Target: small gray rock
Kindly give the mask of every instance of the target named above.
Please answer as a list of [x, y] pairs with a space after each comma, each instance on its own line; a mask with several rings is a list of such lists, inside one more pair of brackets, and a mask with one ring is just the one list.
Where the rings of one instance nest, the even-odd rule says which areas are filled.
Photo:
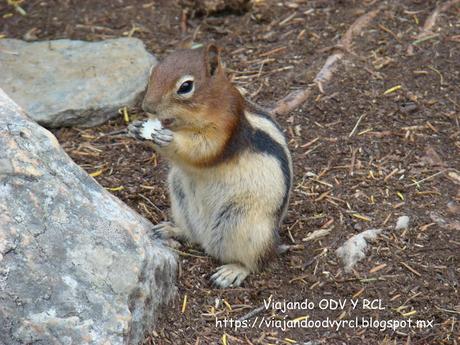
[[150, 69], [156, 63], [156, 59], [146, 51], [141, 40], [134, 38], [119, 38], [96, 42], [89, 42], [69, 40], [65, 39], [30, 43], [14, 39], [0, 39], [0, 87], [36, 121], [46, 127], [78, 126], [87, 127], [98, 125], [118, 115], [118, 108], [134, 105], [146, 88]]
[[395, 230], [401, 230], [406, 229], [409, 227], [409, 223], [410, 219], [408, 216], [404, 215], [405, 216], [400, 216], [397, 220], [395, 227]]
[[178, 262], [170, 250], [149, 238], [152, 224], [133, 211], [103, 188], [68, 157], [52, 134], [32, 121], [0, 90], [0, 344], [17, 345], [21, 344], [137, 345], [142, 343], [145, 333], [154, 327], [159, 308], [175, 295], [175, 277]]
[[362, 232], [351, 237], [342, 244], [335, 252], [337, 256], [341, 258], [345, 268], [345, 272], [350, 272], [357, 262], [365, 258], [365, 254], [367, 250], [368, 245], [368, 241], [374, 240], [382, 231], [382, 229], [370, 229]]

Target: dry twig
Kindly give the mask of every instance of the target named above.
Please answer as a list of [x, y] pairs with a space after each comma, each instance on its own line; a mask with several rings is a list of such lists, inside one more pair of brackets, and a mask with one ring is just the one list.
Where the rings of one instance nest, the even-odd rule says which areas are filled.
[[[325, 63], [314, 79], [314, 83], [317, 85], [321, 92], [323, 92], [323, 84], [330, 80], [339, 60], [343, 58], [344, 54], [351, 51], [352, 40], [354, 36], [361, 32], [366, 25], [377, 15], [380, 10], [380, 7], [361, 16], [351, 25], [337, 45], [336, 48], [336, 52], [328, 57]], [[271, 111], [272, 115], [282, 115], [288, 113], [305, 102], [311, 94], [313, 85], [309, 85], [306, 89], [293, 91], [285, 97], [277, 102]]]

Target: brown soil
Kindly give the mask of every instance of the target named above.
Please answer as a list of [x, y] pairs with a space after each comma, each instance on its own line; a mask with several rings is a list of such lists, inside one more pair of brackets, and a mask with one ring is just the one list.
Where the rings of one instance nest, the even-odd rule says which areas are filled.
[[[293, 245], [290, 251], [275, 261], [263, 272], [250, 276], [241, 288], [218, 290], [211, 287], [208, 278], [219, 264], [195, 248], [181, 247], [177, 299], [160, 318], [156, 331], [146, 337], [147, 344], [459, 344], [460, 210], [460, 4], [441, 14], [427, 39], [417, 43], [412, 56], [407, 55], [407, 49], [436, 5], [434, 0], [373, 1], [346, 0], [286, 1], [257, 1], [252, 11], [242, 15], [222, 12], [214, 16], [189, 18], [186, 24], [187, 33], [197, 32], [196, 40], [202, 42], [215, 41], [224, 49], [224, 58], [236, 84], [245, 88], [252, 99], [263, 105], [271, 105], [291, 90], [304, 87], [311, 82], [341, 36], [358, 16], [383, 4], [382, 12], [355, 38], [352, 52], [348, 52], [322, 95], [317, 89], [301, 108], [278, 120], [286, 130], [295, 165], [295, 182], [287, 218], [281, 234], [284, 243]], [[28, 16], [22, 16], [3, 1], [0, 5], [0, 36], [41, 40], [63, 38], [92, 40], [131, 35], [142, 39], [148, 48], [160, 57], [172, 49], [181, 38], [181, 8], [172, 1], [125, 0], [113, 1], [30, 0], [21, 4]], [[154, 223], [168, 218], [168, 201], [165, 178], [168, 164], [147, 145], [109, 133], [126, 127], [121, 116], [105, 125], [90, 129], [61, 129], [54, 132], [69, 155], [89, 173], [97, 172], [97, 181]], [[278, 327], [258, 326], [260, 320], [286, 320], [307, 315], [309, 320], [350, 319], [363, 316], [381, 320], [433, 320], [433, 327], [388, 329], [383, 332], [377, 328], [295, 328], [284, 331]], [[384, 228], [384, 232], [372, 245], [366, 257], [356, 265], [352, 273], [345, 274], [334, 250], [350, 236], [370, 228]], [[314, 310], [261, 310], [249, 319], [248, 328], [216, 327], [216, 319], [236, 319], [261, 306], [270, 295], [275, 302], [311, 300], [315, 305]], [[353, 309], [349, 303], [351, 299], [379, 299], [384, 310]], [[319, 310], [321, 299], [348, 301], [344, 310]], [[302, 241], [309, 233], [322, 228], [332, 230], [327, 236], [311, 241]], [[400, 215], [410, 216], [410, 229], [395, 231], [394, 226]], [[143, 116], [138, 109], [129, 109], [131, 119]], [[399, 85], [400, 89], [385, 95], [385, 91]]]

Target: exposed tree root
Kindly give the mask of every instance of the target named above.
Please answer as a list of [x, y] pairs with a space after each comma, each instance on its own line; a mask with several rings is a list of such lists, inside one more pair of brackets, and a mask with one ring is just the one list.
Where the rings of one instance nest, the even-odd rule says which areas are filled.
[[282, 99], [277, 102], [270, 112], [274, 115], [283, 115], [290, 112], [305, 102], [311, 94], [314, 85], [317, 85], [321, 92], [323, 92], [323, 84], [330, 80], [337, 66], [337, 62], [343, 58], [346, 52], [350, 52], [352, 44], [353, 37], [360, 33], [378, 13], [382, 8], [378, 8], [359, 17], [349, 28], [339, 42], [335, 53], [329, 56], [323, 66], [314, 79], [314, 84], [310, 85], [305, 89], [292, 92]]
[[[460, 0], [451, 0], [444, 3], [438, 5], [435, 9], [427, 18], [420, 33], [416, 36], [414, 42], [424, 38], [432, 33], [432, 29], [435, 24], [440, 13], [447, 11], [450, 7], [460, 2]], [[414, 44], [410, 44], [407, 50], [407, 55], [414, 55]]]

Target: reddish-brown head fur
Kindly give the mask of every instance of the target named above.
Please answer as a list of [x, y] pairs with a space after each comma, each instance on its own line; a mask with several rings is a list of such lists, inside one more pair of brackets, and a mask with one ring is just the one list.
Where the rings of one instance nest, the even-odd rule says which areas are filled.
[[[168, 56], [152, 70], [148, 88], [142, 106], [144, 110], [161, 120], [172, 130], [176, 132], [188, 132], [192, 135], [201, 134], [211, 140], [215, 139], [222, 143], [221, 151], [225, 150], [225, 145], [233, 133], [244, 110], [244, 100], [239, 92], [226, 77], [224, 69], [221, 63], [219, 49], [214, 45], [209, 45], [203, 48], [195, 49], [180, 49]], [[216, 152], [206, 158], [204, 164], [209, 163], [216, 158], [222, 152]], [[189, 88], [192, 82], [193, 87]]]
[[[241, 95], [227, 79], [220, 61], [220, 55], [216, 46], [210, 45], [205, 48], [195, 49], [180, 49], [168, 56], [152, 70], [148, 88], [143, 103], [143, 109], [148, 113], [158, 116], [159, 119], [176, 118], [177, 122], [172, 129], [188, 128], [191, 130], [205, 127], [212, 124], [219, 125], [223, 122], [231, 122], [243, 109], [244, 102]], [[190, 95], [182, 96], [177, 93], [181, 83], [192, 79], [194, 90]]]

